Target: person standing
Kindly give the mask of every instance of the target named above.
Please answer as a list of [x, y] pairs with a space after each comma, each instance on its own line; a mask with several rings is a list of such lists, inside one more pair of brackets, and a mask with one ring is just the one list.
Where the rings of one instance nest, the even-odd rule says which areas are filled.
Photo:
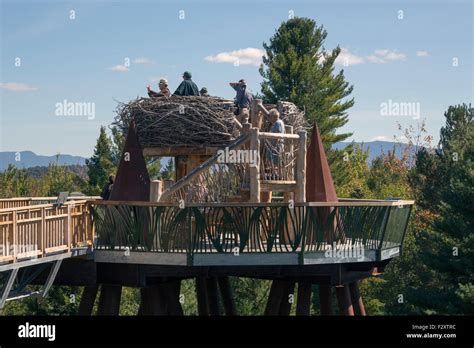
[[108, 179], [108, 181], [104, 186], [100, 195], [104, 200], [109, 200], [110, 196], [112, 192], [114, 181], [114, 175], [110, 175]]
[[247, 89], [247, 85], [246, 80], [242, 79], [237, 82], [232, 82], [228, 84], [236, 91], [235, 103], [237, 108], [236, 113], [238, 117], [239, 122], [243, 123], [247, 123], [249, 118], [250, 112], [250, 107], [253, 101], [253, 97], [251, 93]]
[[183, 80], [176, 90], [173, 94], [173, 95], [180, 96], [198, 96], [200, 95], [198, 87], [192, 80], [192, 77], [191, 72], [187, 71], [183, 73]]

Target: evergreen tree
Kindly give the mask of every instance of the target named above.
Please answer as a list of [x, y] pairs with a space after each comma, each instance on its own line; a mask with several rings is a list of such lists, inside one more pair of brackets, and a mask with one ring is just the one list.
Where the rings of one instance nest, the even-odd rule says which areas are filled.
[[309, 121], [317, 121], [323, 140], [328, 149], [334, 143], [348, 138], [352, 133], [336, 134], [337, 129], [348, 123], [346, 111], [354, 104], [353, 98], [346, 99], [351, 93], [353, 89], [345, 80], [343, 70], [334, 75], [335, 61], [341, 51], [338, 47], [328, 53], [323, 46], [327, 33], [322, 26], [318, 27], [313, 19], [296, 17], [282, 23], [268, 44], [263, 43], [267, 55], [263, 59], [264, 64], [260, 68], [260, 73], [264, 79], [262, 85], [262, 92], [267, 102], [275, 103], [279, 100], [287, 100], [293, 102], [300, 108], [305, 110]]
[[423, 150], [417, 155], [416, 166], [412, 174], [412, 181], [418, 190], [418, 198], [430, 212], [428, 220], [429, 228], [421, 232], [419, 241], [422, 252], [422, 260], [430, 271], [430, 275], [426, 280], [426, 285], [423, 290], [423, 296], [417, 298], [419, 305], [425, 308], [425, 312], [445, 314], [454, 313], [474, 314], [474, 263], [474, 212], [473, 205], [474, 169], [473, 165], [474, 153], [474, 140], [473, 107], [464, 104], [449, 107], [445, 114], [446, 124], [441, 130], [440, 142], [434, 154]]
[[110, 139], [106, 135], [105, 127], [101, 126], [100, 133], [93, 155], [90, 159], [86, 160], [86, 164], [88, 168], [89, 184], [89, 194], [99, 194], [102, 188], [106, 183], [110, 174], [115, 171], [114, 158], [112, 151], [112, 147]]

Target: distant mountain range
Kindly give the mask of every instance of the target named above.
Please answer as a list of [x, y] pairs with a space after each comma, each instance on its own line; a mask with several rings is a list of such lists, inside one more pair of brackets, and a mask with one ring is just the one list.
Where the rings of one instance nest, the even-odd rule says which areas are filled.
[[57, 156], [50, 156], [38, 155], [31, 151], [21, 151], [19, 152], [0, 152], [0, 171], [4, 171], [8, 166], [9, 164], [13, 164], [19, 168], [42, 167], [47, 166], [51, 163], [55, 163], [57, 158], [59, 165], [85, 165], [86, 158], [79, 156], [74, 156], [65, 154], [61, 154]]
[[[378, 156], [383, 153], [388, 153], [388, 151], [393, 151], [395, 148], [395, 153], [396, 157], [400, 158], [403, 152], [407, 147], [408, 145], [404, 143], [384, 141], [373, 141], [369, 142], [354, 142], [354, 144], [363, 144], [363, 149], [365, 150], [370, 149], [369, 154], [368, 161], [369, 163]], [[333, 149], [342, 149], [347, 146], [352, 144], [352, 142], [338, 142], [333, 145]], [[416, 146], [415, 149], [416, 152]]]
[[[56, 156], [50, 156], [38, 155], [31, 151], [20, 151], [18, 157], [16, 152], [0, 152], [0, 171], [4, 171], [8, 166], [10, 164], [14, 164], [17, 168], [46, 167], [51, 163], [56, 161]], [[370, 148], [369, 157], [369, 162], [383, 152], [386, 153], [395, 149], [396, 156], [401, 156], [401, 154], [407, 145], [402, 143], [383, 141], [373, 141], [369, 142], [363, 143], [363, 148], [366, 149]], [[62, 165], [85, 165], [86, 158], [80, 156], [76, 156], [64, 154], [60, 154], [58, 157], [58, 163]], [[333, 145], [333, 148], [338, 149], [342, 149], [351, 144], [351, 142], [339, 142]], [[161, 162], [162, 166], [166, 165], [167, 160], [165, 157]], [[360, 142], [355, 142], [355, 144], [360, 144]]]

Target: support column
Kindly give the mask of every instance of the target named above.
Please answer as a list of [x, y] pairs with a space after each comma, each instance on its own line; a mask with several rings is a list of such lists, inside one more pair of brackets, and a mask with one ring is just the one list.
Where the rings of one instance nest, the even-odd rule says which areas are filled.
[[140, 289], [140, 293], [141, 301], [139, 315], [167, 315], [166, 306], [166, 298], [163, 291], [161, 284], [146, 287]]
[[289, 315], [291, 308], [291, 304], [289, 301], [289, 295], [294, 293], [295, 282], [280, 280], [273, 280], [266, 306], [264, 315], [268, 316], [283, 315]]
[[350, 295], [349, 287], [346, 283], [346, 285], [342, 285], [336, 286], [336, 294], [341, 315], [354, 316], [354, 311]]
[[349, 283], [349, 288], [352, 302], [355, 312], [357, 315], [366, 316], [366, 314], [365, 307], [358, 287], [358, 283], [356, 280], [355, 282]]
[[102, 284], [100, 293], [98, 311], [98, 315], [106, 315], [115, 316], [119, 314], [122, 286], [118, 285], [112, 285]]
[[85, 286], [82, 293], [80, 305], [79, 306], [78, 315], [87, 316], [91, 316], [98, 291], [98, 286], [96, 285], [92, 285], [94, 286]]
[[197, 276], [196, 279], [195, 283], [197, 300], [198, 308], [198, 314], [201, 316], [209, 316], [209, 309], [207, 291], [206, 286], [205, 277], [201, 276]]
[[298, 291], [297, 300], [296, 315], [301, 316], [309, 316], [310, 314], [311, 295], [312, 291], [312, 285], [311, 283], [303, 282], [299, 282], [298, 285]]
[[332, 315], [331, 300], [331, 287], [328, 285], [319, 284], [319, 289], [320, 309], [320, 314], [323, 315]]
[[183, 310], [180, 302], [179, 301], [181, 285], [181, 279], [173, 280], [163, 284], [164, 297], [167, 305], [166, 311], [168, 315], [181, 316], [183, 315]]
[[207, 295], [208, 299], [209, 311], [209, 315], [214, 316], [219, 316], [220, 314], [219, 301], [219, 294], [218, 289], [217, 278], [215, 277], [206, 278]]
[[[283, 284], [283, 292], [280, 305], [279, 315], [282, 316], [289, 316], [291, 311], [292, 304], [293, 302], [290, 302], [290, 295], [294, 295], [295, 286], [295, 282], [288, 281], [284, 281]], [[294, 301], [294, 297], [293, 300]]]
[[237, 312], [234, 299], [233, 297], [233, 293], [229, 278], [228, 276], [223, 276], [217, 278], [220, 291], [225, 313], [228, 316], [233, 316], [237, 315]]

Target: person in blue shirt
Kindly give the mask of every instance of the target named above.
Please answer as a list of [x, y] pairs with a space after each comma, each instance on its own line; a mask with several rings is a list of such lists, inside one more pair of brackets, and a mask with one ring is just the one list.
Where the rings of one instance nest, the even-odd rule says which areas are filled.
[[247, 85], [246, 80], [242, 79], [237, 82], [231, 82], [230, 85], [236, 92], [235, 103], [237, 107], [236, 114], [238, 117], [239, 122], [243, 123], [247, 123], [249, 118], [250, 112], [250, 108], [253, 100], [253, 96], [247, 89]]

